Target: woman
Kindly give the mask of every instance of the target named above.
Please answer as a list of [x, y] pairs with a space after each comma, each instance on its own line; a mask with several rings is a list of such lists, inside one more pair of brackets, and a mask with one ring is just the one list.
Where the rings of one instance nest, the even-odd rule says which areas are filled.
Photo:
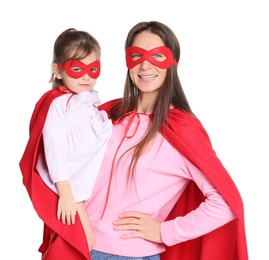
[[213, 150], [208, 136], [202, 125], [191, 110], [180, 83], [177, 70], [180, 53], [178, 40], [170, 28], [159, 22], [140, 22], [130, 30], [125, 43], [126, 63], [128, 68], [123, 98], [106, 103], [100, 107], [107, 111], [114, 123], [113, 132], [91, 198], [85, 203], [95, 237], [95, 244], [91, 253], [91, 259], [151, 259], [188, 260], [193, 259], [244, 260], [248, 259], [245, 235], [243, 205], [240, 195], [234, 183]]

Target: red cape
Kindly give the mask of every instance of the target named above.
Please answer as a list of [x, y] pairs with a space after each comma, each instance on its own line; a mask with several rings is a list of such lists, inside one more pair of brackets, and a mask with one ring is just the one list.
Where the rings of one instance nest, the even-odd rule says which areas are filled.
[[[248, 260], [248, 255], [245, 231], [243, 203], [239, 191], [228, 173], [216, 155], [213, 149], [209, 138], [201, 123], [195, 118], [189, 114], [181, 110], [175, 108], [170, 110], [168, 114], [167, 127], [163, 127], [160, 131], [170, 144], [201, 170], [210, 180], [227, 202], [237, 217], [237, 219], [201, 237], [166, 248], [165, 252], [161, 254], [161, 260]], [[198, 206], [205, 198], [194, 182], [191, 181], [166, 220], [172, 219], [178, 216], [183, 216]], [[105, 110], [109, 113], [111, 106], [118, 100], [112, 100], [102, 105], [100, 109]]]
[[53, 99], [67, 93], [59, 90], [50, 90], [43, 95], [37, 103], [33, 112], [30, 123], [30, 136], [26, 148], [19, 164], [23, 175], [23, 184], [25, 185], [33, 205], [37, 213], [44, 223], [44, 231], [43, 242], [39, 250], [42, 254], [42, 260], [57, 260], [61, 259], [68, 260], [91, 260], [90, 255], [84, 231], [80, 220], [77, 213], [76, 219], [76, 223], [71, 225], [65, 225], [56, 219], [57, 211], [58, 196], [48, 188], [36, 171], [36, 164], [40, 149], [43, 149], [42, 134], [43, 127], [45, 122], [48, 110]]
[[[210, 180], [223, 196], [236, 215], [237, 219], [214, 231], [199, 238], [175, 245], [171, 247], [167, 247], [165, 252], [161, 254], [161, 260], [248, 260], [244, 221], [244, 212], [242, 200], [238, 191], [233, 181], [217, 157], [212, 147], [208, 136], [204, 129], [197, 119], [182, 111], [177, 109], [173, 109], [169, 111], [167, 127], [160, 131], [167, 140], [180, 152], [200, 169]], [[35, 208], [38, 214], [45, 223], [44, 242], [40, 249], [43, 254], [43, 259], [57, 260], [61, 257], [66, 260], [83, 259], [90, 259], [87, 245], [83, 229], [80, 221], [76, 221], [75, 225], [67, 226], [62, 224], [56, 219], [57, 195], [51, 191], [44, 183], [36, 172], [35, 167], [39, 149], [42, 149], [42, 142], [41, 135], [43, 126], [49, 106], [52, 100], [64, 92], [54, 90], [46, 93], [37, 104], [32, 117], [30, 125], [30, 138], [20, 164], [23, 175], [23, 181]], [[199, 205], [204, 199], [204, 197], [194, 182], [190, 182], [188, 186], [167, 219], [171, 219], [177, 216], [182, 216]], [[99, 109], [109, 111], [115, 100], [103, 104]], [[48, 235], [52, 232], [55, 236]]]

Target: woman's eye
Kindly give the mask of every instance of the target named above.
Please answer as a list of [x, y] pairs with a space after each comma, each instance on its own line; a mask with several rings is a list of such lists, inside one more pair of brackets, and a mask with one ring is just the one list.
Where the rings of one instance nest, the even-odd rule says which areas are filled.
[[71, 70], [75, 72], [79, 72], [83, 70], [82, 68], [78, 67], [72, 67]]
[[142, 55], [140, 54], [133, 54], [131, 57], [133, 61], [135, 61], [141, 58]]
[[160, 61], [164, 61], [166, 58], [166, 56], [162, 54], [160, 54], [156, 53], [158, 54], [153, 54], [153, 58], [156, 60]]

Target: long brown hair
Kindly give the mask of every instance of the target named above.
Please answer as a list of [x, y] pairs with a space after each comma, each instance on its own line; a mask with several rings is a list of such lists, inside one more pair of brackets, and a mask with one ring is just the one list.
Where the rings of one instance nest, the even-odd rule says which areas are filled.
[[[159, 130], [166, 122], [168, 112], [171, 105], [175, 107], [183, 110], [193, 115], [194, 116], [181, 85], [177, 71], [177, 67], [173, 64], [170, 68], [168, 68], [166, 77], [161, 87], [153, 109], [152, 120], [147, 132], [141, 141], [129, 150], [133, 150], [132, 160], [130, 166], [130, 178], [134, 175], [136, 165], [138, 160], [147, 144], [151, 141]], [[163, 41], [165, 46], [169, 47], [172, 51], [175, 60], [178, 62], [180, 57], [180, 46], [177, 38], [172, 30], [166, 25], [156, 21], [151, 21], [149, 22], [141, 22], [135, 25], [128, 33], [125, 43], [125, 51], [132, 45], [136, 36], [143, 31], [147, 31], [158, 35]], [[124, 117], [129, 111], [135, 110], [139, 95], [139, 90], [134, 85], [130, 77], [128, 69], [124, 89], [123, 98], [112, 107], [111, 111], [111, 117], [116, 120]]]
[[[69, 59], [80, 60], [86, 58], [90, 53], [95, 52], [99, 60], [101, 55], [101, 50], [100, 46], [98, 42], [92, 35], [87, 32], [78, 30], [71, 28], [62, 32], [57, 38], [54, 44], [53, 55], [53, 59], [52, 63], [61, 64], [65, 64]], [[54, 78], [52, 85], [52, 89], [58, 89], [59, 85], [63, 85], [62, 79]]]

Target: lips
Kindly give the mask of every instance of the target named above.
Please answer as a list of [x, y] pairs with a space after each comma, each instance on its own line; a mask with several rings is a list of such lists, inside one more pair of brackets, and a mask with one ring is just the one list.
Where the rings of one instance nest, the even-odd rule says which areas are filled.
[[156, 75], [139, 75], [139, 78], [146, 80], [149, 80], [154, 79], [158, 76]]

